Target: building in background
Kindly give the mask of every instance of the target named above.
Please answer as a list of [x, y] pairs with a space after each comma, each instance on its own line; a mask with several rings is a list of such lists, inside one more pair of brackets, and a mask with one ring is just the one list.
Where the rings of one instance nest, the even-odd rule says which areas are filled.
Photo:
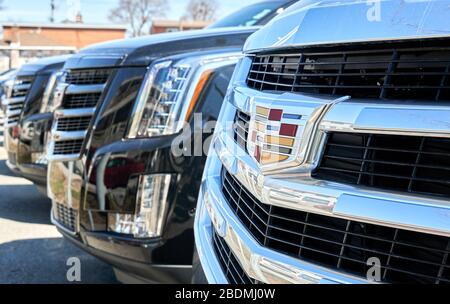
[[51, 23], [36, 24], [16, 23], [6, 23], [2, 25], [3, 29], [3, 37], [0, 43], [0, 71], [10, 68], [18, 67], [24, 63], [37, 58], [73, 52], [91, 44], [117, 39], [121, 39], [125, 38], [127, 26], [98, 25], [91, 25], [80, 23], [61, 23], [57, 24]]
[[202, 29], [209, 25], [212, 22], [196, 21], [187, 21], [165, 20], [154, 20], [151, 27], [150, 32], [152, 34], [157, 34], [161, 33], [188, 30], [195, 30]]

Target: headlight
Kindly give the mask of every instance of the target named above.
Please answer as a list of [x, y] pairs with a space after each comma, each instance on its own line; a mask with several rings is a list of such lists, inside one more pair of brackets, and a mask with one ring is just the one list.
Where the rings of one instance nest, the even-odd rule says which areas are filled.
[[13, 88], [15, 83], [15, 79], [13, 78], [8, 80], [4, 83], [4, 93], [6, 98], [10, 98], [12, 96]]
[[51, 76], [47, 84], [46, 88], [44, 92], [41, 106], [40, 113], [45, 113], [54, 111], [53, 110], [53, 104], [56, 92], [56, 88], [59, 81], [60, 81], [64, 74], [62, 71], [57, 71], [59, 72], [54, 72]]
[[3, 85], [3, 91], [2, 102], [2, 106], [5, 107], [8, 105], [9, 99], [12, 95], [13, 89], [15, 83], [15, 79], [14, 78], [7, 80]]
[[172, 175], [168, 174], [155, 174], [151, 175], [144, 175], [139, 178], [139, 186], [137, 198], [137, 209], [135, 214], [108, 214], [108, 229], [113, 232], [125, 234], [131, 234], [137, 238], [149, 238], [161, 236], [164, 222], [166, 217], [167, 198]]
[[203, 88], [214, 70], [222, 66], [235, 64], [240, 56], [240, 54], [233, 53], [191, 57], [186, 59], [176, 60], [168, 60], [157, 62], [151, 66], [146, 76], [137, 99], [136, 105], [133, 110], [133, 118], [128, 133], [128, 138], [134, 138], [167, 135], [178, 133], [191, 113]]

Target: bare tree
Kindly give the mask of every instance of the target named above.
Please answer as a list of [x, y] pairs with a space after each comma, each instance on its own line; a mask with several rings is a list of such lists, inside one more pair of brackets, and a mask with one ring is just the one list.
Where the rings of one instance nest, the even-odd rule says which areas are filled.
[[186, 13], [183, 19], [188, 19], [196, 21], [210, 21], [215, 19], [217, 11], [219, 7], [217, 0], [191, 0], [188, 4], [186, 9]]
[[145, 29], [151, 22], [154, 16], [165, 17], [165, 14], [169, 7], [167, 0], [119, 0], [118, 6], [110, 11], [109, 19], [114, 22], [129, 24], [131, 31], [131, 35], [134, 37], [143, 35], [149, 32], [149, 31]]

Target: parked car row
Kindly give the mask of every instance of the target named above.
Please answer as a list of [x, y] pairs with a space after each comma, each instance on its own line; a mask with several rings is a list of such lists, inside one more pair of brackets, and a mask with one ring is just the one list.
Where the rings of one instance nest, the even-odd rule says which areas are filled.
[[449, 10], [450, 1], [385, 1], [369, 4], [365, 1], [267, 1], [248, 7], [204, 30], [149, 36], [94, 45], [73, 55], [47, 58], [21, 68], [5, 88], [6, 132], [9, 167], [38, 185], [52, 201], [51, 219], [63, 236], [88, 252], [112, 265], [119, 280], [125, 282], [262, 284], [267, 283], [450, 283], [450, 108], [450, 20], [442, 13]]

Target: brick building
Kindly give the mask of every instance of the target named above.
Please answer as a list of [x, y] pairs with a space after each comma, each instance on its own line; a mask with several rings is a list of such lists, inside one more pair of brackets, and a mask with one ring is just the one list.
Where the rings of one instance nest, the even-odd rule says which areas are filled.
[[121, 39], [125, 38], [127, 27], [123, 26], [97, 25], [91, 25], [80, 23], [63, 23], [55, 24], [51, 23], [39, 24], [13, 23], [6, 23], [2, 25], [3, 29], [3, 38], [0, 42], [0, 70], [5, 69], [5, 64], [9, 67], [17, 67], [26, 62], [35, 58], [77, 51], [82, 48], [91, 44], [117, 39]]

